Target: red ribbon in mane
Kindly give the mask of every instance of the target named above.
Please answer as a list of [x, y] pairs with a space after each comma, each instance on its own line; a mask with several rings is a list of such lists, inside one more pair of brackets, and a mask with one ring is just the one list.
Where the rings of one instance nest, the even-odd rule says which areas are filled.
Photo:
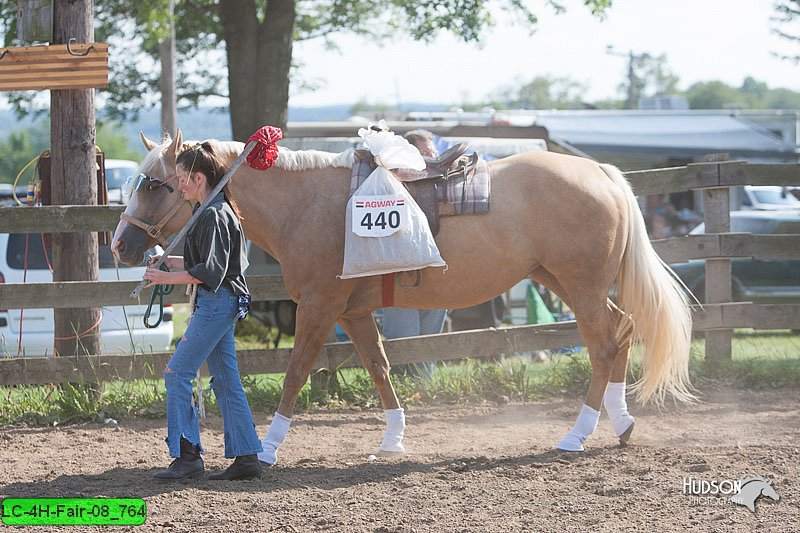
[[277, 159], [278, 155], [278, 148], [275, 143], [282, 138], [282, 129], [271, 126], [265, 126], [261, 128], [248, 139], [248, 143], [253, 140], [257, 143], [246, 159], [249, 165], [253, 168], [260, 170], [265, 170], [271, 167]]

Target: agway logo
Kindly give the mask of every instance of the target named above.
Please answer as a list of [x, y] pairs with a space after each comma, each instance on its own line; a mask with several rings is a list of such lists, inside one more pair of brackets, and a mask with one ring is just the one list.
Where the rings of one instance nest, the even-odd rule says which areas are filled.
[[404, 199], [391, 199], [389, 200], [373, 200], [369, 201], [355, 200], [355, 208], [376, 208], [387, 207], [402, 206], [405, 204]]
[[779, 496], [772, 486], [772, 481], [759, 476], [749, 476], [736, 480], [725, 479], [717, 480], [696, 479], [691, 477], [684, 478], [682, 483], [683, 493], [690, 497], [690, 505], [740, 505], [748, 508], [751, 512], [755, 513], [755, 502], [763, 496], [778, 502]]

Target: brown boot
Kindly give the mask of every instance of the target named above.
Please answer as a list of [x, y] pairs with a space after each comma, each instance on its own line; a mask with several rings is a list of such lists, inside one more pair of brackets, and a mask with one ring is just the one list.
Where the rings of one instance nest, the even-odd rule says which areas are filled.
[[257, 478], [262, 474], [262, 466], [256, 454], [236, 457], [233, 463], [225, 470], [208, 476], [208, 480], [245, 480]]
[[193, 478], [200, 478], [204, 477], [204, 463], [201, 457], [199, 445], [193, 445], [189, 441], [182, 437], [180, 443], [180, 457], [173, 460], [168, 468], [153, 475], [154, 479], [165, 481], [179, 480]]

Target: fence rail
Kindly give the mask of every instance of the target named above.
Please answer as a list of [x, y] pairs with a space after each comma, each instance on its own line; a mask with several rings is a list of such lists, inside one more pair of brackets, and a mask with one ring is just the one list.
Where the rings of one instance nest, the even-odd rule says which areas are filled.
[[[95, 306], [100, 307], [130, 305], [138, 302], [130, 298], [131, 293], [140, 281], [99, 281], [97, 282], [65, 282], [14, 284], [0, 284], [0, 302], [4, 302], [2, 307], [30, 309], [35, 308], [77, 308]], [[268, 275], [264, 276], [247, 276], [247, 283], [255, 301], [280, 300], [289, 299], [282, 277], [278, 275]], [[164, 304], [186, 303], [190, 300], [181, 286], [170, 294], [164, 296]], [[140, 296], [139, 303], [146, 302], [149, 297], [147, 293]]]
[[[472, 357], [483, 357], [561, 348], [567, 346], [580, 346], [583, 342], [575, 322], [568, 321], [554, 324], [518, 326], [497, 329], [493, 328], [389, 340], [384, 341], [387, 356], [393, 365], [435, 360], [446, 361]], [[172, 354], [168, 351], [148, 354], [53, 357], [37, 357], [0, 359], [0, 386], [52, 383], [71, 381], [99, 381], [141, 379], [159, 377]], [[710, 304], [694, 311], [695, 331], [713, 331], [721, 329], [750, 327], [758, 329], [791, 328], [800, 324], [800, 305], [758, 305], [750, 303]], [[237, 354], [241, 375], [286, 372], [291, 349], [240, 350]], [[345, 368], [361, 366], [352, 342], [326, 344], [314, 368]]]
[[[638, 196], [701, 189], [706, 191], [707, 223], [714, 233], [652, 241], [656, 250], [667, 263], [674, 263], [703, 258], [716, 267], [740, 256], [764, 260], [800, 258], [800, 235], [758, 235], [729, 233], [729, 187], [748, 185], [779, 185], [800, 186], [800, 164], [751, 165], [735, 160], [625, 173]], [[445, 360], [556, 348], [582, 343], [574, 321], [542, 326], [523, 326], [452, 333], [386, 341], [386, 352], [393, 364], [435, 360]], [[169, 358], [169, 353], [106, 355], [46, 358], [0, 359], [0, 385], [34, 384], [85, 379], [101, 380], [157, 377]], [[133, 303], [129, 296], [137, 281], [111, 281], [107, 282], [72, 282], [23, 284], [0, 284], [0, 308], [56, 308], [125, 305]], [[48, 206], [32, 208], [0, 208], [0, 231], [49, 233], [114, 230], [123, 208], [100, 206]], [[760, 305], [749, 303], [731, 303], [729, 294], [725, 301], [710, 303], [694, 311], [694, 330], [709, 332], [708, 336], [729, 332], [733, 328], [776, 329], [800, 329], [800, 304]], [[248, 350], [239, 353], [242, 374], [284, 372], [288, 363], [290, 349]], [[316, 368], [360, 366], [351, 343], [325, 344]], [[250, 276], [248, 282], [255, 300], [289, 299], [280, 276]], [[730, 283], [730, 272], [725, 280], [724, 268], [721, 277], [710, 271], [706, 282], [724, 290]], [[165, 298], [168, 303], [183, 303], [188, 299], [180, 290]]]

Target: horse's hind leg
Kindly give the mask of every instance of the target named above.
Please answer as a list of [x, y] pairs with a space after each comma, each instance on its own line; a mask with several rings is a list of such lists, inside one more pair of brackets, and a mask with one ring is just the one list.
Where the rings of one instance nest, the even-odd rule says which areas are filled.
[[292, 350], [284, 382], [282, 396], [276, 413], [262, 442], [263, 451], [257, 455], [262, 462], [274, 465], [277, 461], [277, 449], [285, 438], [288, 432], [295, 403], [300, 390], [306, 382], [325, 341], [344, 305], [319, 295], [299, 299], [296, 317], [296, 329], [295, 344]]
[[592, 370], [591, 380], [584, 404], [574, 426], [558, 443], [557, 448], [566, 451], [583, 451], [583, 443], [595, 430], [599, 421], [601, 404], [619, 351], [619, 347], [615, 333], [615, 315], [607, 305], [606, 295], [598, 291], [598, 285], [592, 286], [584, 284], [576, 287], [577, 291], [568, 291], [582, 295], [578, 298], [572, 298], [572, 307], [579, 329], [588, 349]]
[[616, 323], [615, 334], [619, 348], [610, 376], [610, 380], [603, 398], [603, 403], [613, 427], [614, 432], [619, 438], [620, 444], [624, 446], [628, 443], [634, 427], [634, 417], [629, 414], [626, 399], [626, 377], [633, 332], [633, 319], [616, 306], [612, 301], [608, 300], [608, 307], [614, 314]]
[[[607, 300], [608, 310], [613, 314], [615, 336], [618, 348], [610, 375], [610, 380], [603, 396], [603, 404], [611, 421], [615, 434], [619, 437], [621, 445], [626, 445], [630, 438], [634, 425], [634, 418], [629, 414], [626, 399], [626, 379], [629, 356], [632, 341], [633, 325], [632, 318], [616, 306], [611, 300]], [[567, 306], [572, 307], [568, 294], [556, 277], [541, 266], [531, 273], [531, 278], [535, 281], [543, 284], [549, 288], [561, 298]]]
[[386, 427], [380, 448], [380, 452], [395, 453], [404, 453], [404, 449], [402, 441], [405, 428], [405, 419], [404, 414], [390, 380], [390, 367], [378, 331], [371, 313], [354, 317], [340, 317], [339, 323], [353, 342], [364, 366], [368, 371], [379, 393], [386, 418]]

